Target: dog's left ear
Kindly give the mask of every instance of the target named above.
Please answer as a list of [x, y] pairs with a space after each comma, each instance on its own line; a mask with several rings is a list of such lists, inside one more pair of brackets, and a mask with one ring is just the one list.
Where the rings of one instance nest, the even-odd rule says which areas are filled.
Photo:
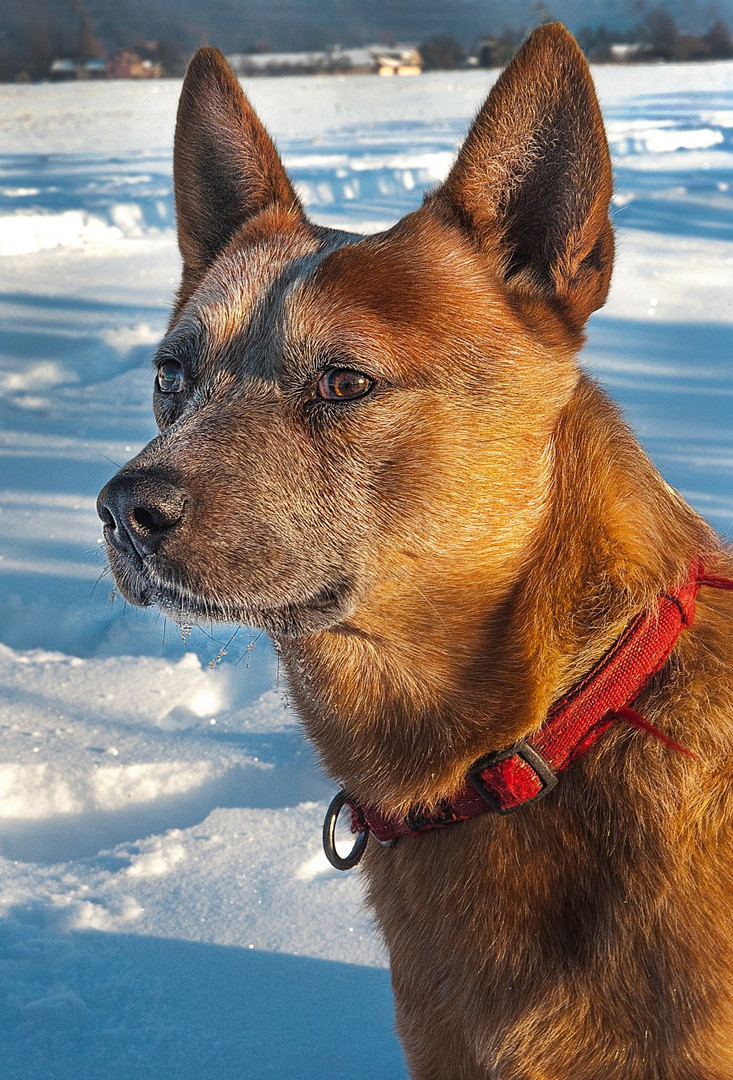
[[250, 218], [273, 205], [300, 211], [300, 205], [272, 141], [245, 96], [235, 76], [219, 50], [207, 47], [198, 51], [187, 69], [178, 109], [174, 150], [174, 183], [179, 246], [184, 264], [180, 299], [184, 301], [235, 232]]
[[612, 185], [609, 154], [601, 116], [587, 62], [571, 35], [560, 23], [536, 29], [500, 77], [478, 115], [447, 180], [428, 201], [439, 212], [460, 223], [497, 266], [514, 295], [534, 300], [539, 296], [559, 307], [573, 327], [580, 329], [591, 312], [606, 300], [613, 261], [613, 237], [608, 214]]

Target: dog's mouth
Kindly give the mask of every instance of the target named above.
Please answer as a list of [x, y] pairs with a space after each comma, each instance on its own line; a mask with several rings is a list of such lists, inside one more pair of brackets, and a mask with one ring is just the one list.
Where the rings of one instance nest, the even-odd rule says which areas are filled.
[[341, 578], [312, 590], [298, 589], [293, 596], [282, 599], [264, 600], [235, 594], [224, 599], [211, 590], [198, 590], [187, 581], [179, 579], [171, 568], [161, 566], [158, 557], [141, 558], [138, 554], [120, 559], [113, 548], [108, 548], [111, 567], [117, 586], [125, 599], [137, 606], [157, 606], [164, 615], [179, 623], [215, 622], [238, 623], [259, 627], [275, 637], [294, 637], [330, 628], [343, 620], [353, 610], [354, 588], [352, 581]]

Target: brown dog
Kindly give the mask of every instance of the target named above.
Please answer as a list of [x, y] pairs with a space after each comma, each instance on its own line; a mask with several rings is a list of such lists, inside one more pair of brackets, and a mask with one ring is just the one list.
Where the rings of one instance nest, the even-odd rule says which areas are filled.
[[[611, 178], [606, 140], [587, 65], [568, 32], [556, 24], [535, 32], [491, 91], [445, 183], [388, 233], [362, 238], [309, 224], [271, 143], [219, 53], [205, 48], [192, 62], [183, 87], [175, 143], [175, 188], [184, 277], [168, 332], [158, 352], [155, 409], [161, 433], [106, 486], [99, 500], [112, 568], [124, 596], [189, 620], [202, 617], [259, 624], [279, 643], [302, 719], [329, 772], [348, 789], [357, 829], [408, 836], [390, 847], [371, 841], [363, 858], [371, 902], [390, 951], [398, 1024], [413, 1078], [434, 1080], [730, 1080], [733, 1075], [732, 891], [733, 598], [713, 588], [733, 566], [708, 527], [659, 476], [602, 392], [575, 365], [585, 320], [606, 298], [614, 249], [608, 217]], [[581, 725], [558, 755], [547, 732], [572, 714]], [[475, 760], [473, 804], [515, 814], [483, 813], [460, 823]]]

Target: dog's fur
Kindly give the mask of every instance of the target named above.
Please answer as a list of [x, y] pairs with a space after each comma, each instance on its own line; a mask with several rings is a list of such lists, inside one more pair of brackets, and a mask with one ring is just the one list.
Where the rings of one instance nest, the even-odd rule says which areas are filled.
[[[606, 396], [575, 364], [586, 318], [606, 297], [614, 251], [608, 214], [611, 180], [606, 140], [587, 65], [571, 37], [557, 24], [535, 32], [490, 92], [445, 183], [391, 230], [365, 238], [313, 226], [306, 219], [272, 144], [219, 53], [205, 48], [193, 60], [184, 83], [175, 141], [175, 188], [184, 279], [158, 360], [183, 365], [185, 389], [155, 396], [160, 433], [100, 496], [112, 567], [124, 595], [179, 615], [251, 622], [266, 628], [279, 644], [301, 717], [329, 772], [360, 800], [397, 814], [454, 795], [473, 759], [539, 729], [551, 702], [587, 671], [638, 612], [683, 580], [699, 554], [710, 572], [731, 573], [731, 560], [707, 526], [658, 475]], [[370, 900], [390, 952], [399, 1031], [414, 1080], [731, 1080], [733, 1073], [731, 750], [733, 735], [733, 598], [703, 589], [695, 622], [637, 704], [648, 719], [699, 756], [687, 758], [641, 732], [616, 724], [545, 800], [509, 817], [488, 815], [385, 848], [372, 841], [363, 862]], [[355, 369], [374, 380], [374, 390], [356, 401], [323, 401], [315, 387], [329, 368]]]

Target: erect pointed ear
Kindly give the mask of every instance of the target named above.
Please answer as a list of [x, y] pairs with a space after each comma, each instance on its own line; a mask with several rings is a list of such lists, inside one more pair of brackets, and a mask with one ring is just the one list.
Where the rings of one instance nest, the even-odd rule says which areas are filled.
[[580, 329], [590, 313], [606, 300], [613, 260], [613, 237], [608, 214], [612, 185], [609, 154], [601, 116], [587, 63], [576, 42], [560, 23], [536, 29], [503, 72], [478, 115], [444, 185], [428, 200], [436, 209], [461, 223], [481, 248], [492, 255], [512, 292], [535, 298], [539, 295], [559, 306], [572, 325]]
[[198, 51], [189, 65], [183, 84], [178, 110], [174, 150], [174, 183], [179, 245], [184, 263], [182, 294], [187, 295], [236, 231], [250, 218], [273, 204], [299, 209], [299, 203], [272, 141], [247, 100], [235, 76], [219, 50], [207, 47]]

